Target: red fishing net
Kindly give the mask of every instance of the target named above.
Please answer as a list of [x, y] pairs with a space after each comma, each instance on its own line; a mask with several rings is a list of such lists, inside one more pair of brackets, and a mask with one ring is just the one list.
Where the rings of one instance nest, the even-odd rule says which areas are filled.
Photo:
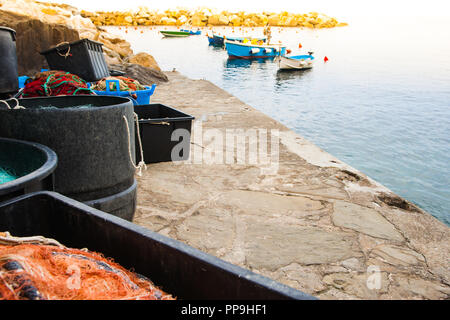
[[28, 79], [23, 90], [22, 95], [23, 98], [46, 96], [73, 95], [89, 95], [94, 94], [85, 81], [76, 75], [63, 71], [47, 71], [36, 74], [34, 78]]
[[45, 244], [4, 244], [0, 243], [0, 299], [17, 300], [27, 299], [32, 300], [148, 300], [175, 300], [172, 296], [158, 289], [149, 279], [127, 270], [110, 259], [105, 258], [101, 254], [84, 250], [74, 249]]

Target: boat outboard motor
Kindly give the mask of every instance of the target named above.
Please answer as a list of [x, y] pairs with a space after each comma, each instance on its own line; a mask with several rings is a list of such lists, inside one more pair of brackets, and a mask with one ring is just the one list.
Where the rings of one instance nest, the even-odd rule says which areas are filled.
[[18, 74], [17, 65], [16, 42], [16, 34], [15, 30], [6, 27], [0, 26], [0, 95], [0, 99], [4, 99], [9, 97], [18, 91]]

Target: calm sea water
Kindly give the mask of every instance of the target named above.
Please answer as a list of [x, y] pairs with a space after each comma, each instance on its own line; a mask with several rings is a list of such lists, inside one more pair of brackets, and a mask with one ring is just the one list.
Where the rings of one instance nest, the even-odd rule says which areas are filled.
[[[186, 38], [163, 38], [156, 29], [145, 28], [107, 28], [112, 32], [124, 36], [131, 44], [135, 52], [146, 51], [153, 55], [163, 70], [175, 69], [191, 78], [209, 80], [255, 108], [276, 119], [328, 152], [361, 171], [427, 211], [450, 226], [450, 40], [450, 22], [440, 19], [410, 19], [402, 21], [391, 19], [368, 19], [351, 20], [348, 27], [318, 30], [291, 28], [272, 28], [273, 40], [281, 40], [293, 53], [313, 51], [316, 58], [315, 68], [307, 71], [278, 72], [276, 63], [270, 60], [260, 61], [228, 60], [226, 51], [208, 46], [207, 38], [203, 35]], [[242, 30], [229, 28], [215, 28], [217, 32], [230, 35], [245, 34], [262, 35], [262, 28]], [[330, 59], [324, 63], [325, 55]], [[300, 42], [303, 49], [297, 49]]]

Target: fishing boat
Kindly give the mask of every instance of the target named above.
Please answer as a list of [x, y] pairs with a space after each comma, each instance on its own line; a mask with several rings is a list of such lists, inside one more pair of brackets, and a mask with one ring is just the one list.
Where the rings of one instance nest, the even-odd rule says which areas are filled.
[[277, 57], [278, 61], [278, 65], [280, 70], [293, 70], [308, 69], [313, 67], [314, 57], [312, 56], [312, 52], [308, 52], [310, 53], [307, 55], [301, 55], [291, 56], [281, 55]]
[[207, 35], [208, 37], [209, 44], [214, 46], [223, 47], [225, 39], [227, 40], [240, 42], [244, 42], [245, 40], [252, 41], [261, 41], [265, 43], [267, 39], [265, 37], [259, 38], [246, 37], [242, 36], [243, 37], [227, 36], [222, 36], [215, 34], [211, 35], [213, 36]]
[[160, 33], [165, 37], [186, 37], [192, 35], [188, 32], [182, 31], [165, 31], [161, 30]]
[[255, 44], [249, 41], [240, 42], [236, 41], [231, 41], [227, 39], [225, 42], [225, 47], [228, 53], [229, 59], [240, 59], [269, 58], [286, 55], [286, 47], [281, 45], [281, 43], [277, 44], [265, 44], [261, 41], [259, 44]]
[[187, 32], [191, 35], [201, 35], [201, 30], [199, 29], [195, 31], [186, 29], [180, 29], [180, 32]]

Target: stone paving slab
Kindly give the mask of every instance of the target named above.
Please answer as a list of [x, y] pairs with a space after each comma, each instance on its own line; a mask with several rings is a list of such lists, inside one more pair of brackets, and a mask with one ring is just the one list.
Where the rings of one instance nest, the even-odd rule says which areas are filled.
[[208, 129], [217, 129], [225, 134], [227, 128], [279, 130], [279, 167], [275, 172], [263, 165], [243, 163], [217, 164], [207, 164], [201, 161], [201, 155], [211, 151], [212, 142], [207, 139], [197, 140], [200, 135], [195, 126], [193, 130], [190, 161], [151, 164], [138, 180], [138, 204], [134, 222], [147, 228], [183, 242], [232, 263], [269, 277], [322, 299], [448, 299], [450, 295], [450, 228], [413, 204], [399, 197], [380, 184], [299, 136], [281, 124], [258, 111], [208, 81], [189, 79], [176, 72], [167, 72], [170, 82], [158, 86], [151, 103], [162, 103], [193, 115], [202, 123], [203, 136]]

